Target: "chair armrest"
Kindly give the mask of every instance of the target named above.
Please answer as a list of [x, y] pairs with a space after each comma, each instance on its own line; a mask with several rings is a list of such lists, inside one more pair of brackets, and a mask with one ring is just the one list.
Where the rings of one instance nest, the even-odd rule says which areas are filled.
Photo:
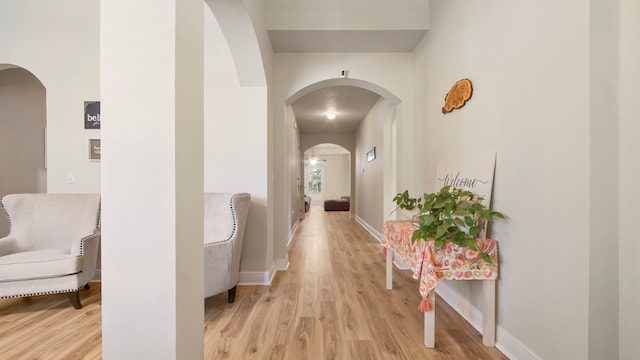
[[95, 275], [97, 263], [97, 257], [100, 239], [100, 232], [95, 232], [95, 233], [74, 242], [71, 250], [71, 254], [74, 255], [82, 256], [83, 268], [84, 278], [83, 284], [93, 279]]
[[97, 250], [97, 244], [99, 241], [100, 233], [96, 232], [92, 234], [81, 239], [75, 241], [72, 246], [70, 253], [72, 255], [77, 255], [82, 256], [87, 254], [87, 247], [91, 247], [94, 242], [96, 246], [96, 252]]
[[18, 243], [16, 239], [12, 237], [3, 237], [5, 238], [0, 238], [0, 256], [3, 256], [18, 252], [19, 248]]

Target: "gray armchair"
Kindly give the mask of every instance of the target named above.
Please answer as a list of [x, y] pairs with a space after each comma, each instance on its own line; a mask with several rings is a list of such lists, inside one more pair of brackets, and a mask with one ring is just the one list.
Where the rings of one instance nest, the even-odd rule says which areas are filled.
[[9, 219], [11, 227], [8, 236], [0, 239], [0, 298], [10, 298], [63, 293], [70, 293], [69, 299], [76, 309], [82, 308], [78, 289], [86, 285], [95, 275], [100, 236], [98, 231], [100, 194], [11, 194], [3, 197], [1, 203]]
[[205, 298], [228, 291], [228, 303], [232, 303], [235, 298], [236, 287], [238, 280], [243, 239], [248, 213], [251, 195], [245, 193], [204, 193], [204, 266], [205, 272], [204, 277], [205, 281], [204, 292]]

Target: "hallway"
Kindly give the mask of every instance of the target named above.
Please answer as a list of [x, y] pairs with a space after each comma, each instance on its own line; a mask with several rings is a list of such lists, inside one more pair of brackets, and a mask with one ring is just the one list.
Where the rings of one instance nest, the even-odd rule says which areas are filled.
[[410, 273], [394, 269], [394, 291], [385, 290], [384, 257], [377, 241], [343, 211], [324, 212], [321, 205], [314, 205], [300, 224], [289, 248], [290, 265], [288, 271], [278, 272], [271, 286], [239, 286], [235, 304], [226, 305], [226, 293], [208, 299], [205, 304], [205, 358], [210, 359], [456, 359], [506, 359], [497, 349], [483, 347], [480, 335], [441, 299], [437, 299], [436, 334], [436, 349], [426, 349], [423, 344], [422, 314], [417, 310], [420, 298], [417, 281], [412, 279]]

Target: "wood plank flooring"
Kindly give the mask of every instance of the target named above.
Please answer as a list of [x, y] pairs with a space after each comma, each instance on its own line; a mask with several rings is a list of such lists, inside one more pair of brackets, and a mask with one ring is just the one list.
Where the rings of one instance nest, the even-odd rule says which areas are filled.
[[[289, 250], [290, 267], [288, 271], [278, 272], [271, 286], [239, 286], [234, 304], [226, 304], [226, 293], [205, 300], [205, 359], [349, 359], [507, 359], [497, 349], [484, 347], [480, 335], [440, 298], [436, 299], [436, 349], [424, 348], [422, 315], [417, 309], [420, 300], [417, 281], [412, 279], [409, 272], [394, 269], [394, 291], [385, 291], [385, 262], [379, 244], [345, 212], [324, 212], [320, 206], [312, 206], [307, 218], [301, 222]], [[70, 306], [66, 294], [19, 299], [0, 299], [0, 359], [101, 359], [100, 283], [95, 283], [90, 290], [80, 292], [84, 308], [77, 311]]]

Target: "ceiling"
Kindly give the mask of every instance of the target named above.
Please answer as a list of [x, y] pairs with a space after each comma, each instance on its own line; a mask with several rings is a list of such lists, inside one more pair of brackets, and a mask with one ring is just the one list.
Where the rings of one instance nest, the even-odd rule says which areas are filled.
[[[367, 115], [372, 107], [379, 98], [379, 95], [363, 88], [352, 86], [332, 86], [314, 91], [301, 97], [292, 103], [293, 112], [294, 112], [299, 132], [330, 133], [353, 133]], [[327, 119], [326, 115], [329, 111], [336, 114], [336, 118], [332, 120]]]

